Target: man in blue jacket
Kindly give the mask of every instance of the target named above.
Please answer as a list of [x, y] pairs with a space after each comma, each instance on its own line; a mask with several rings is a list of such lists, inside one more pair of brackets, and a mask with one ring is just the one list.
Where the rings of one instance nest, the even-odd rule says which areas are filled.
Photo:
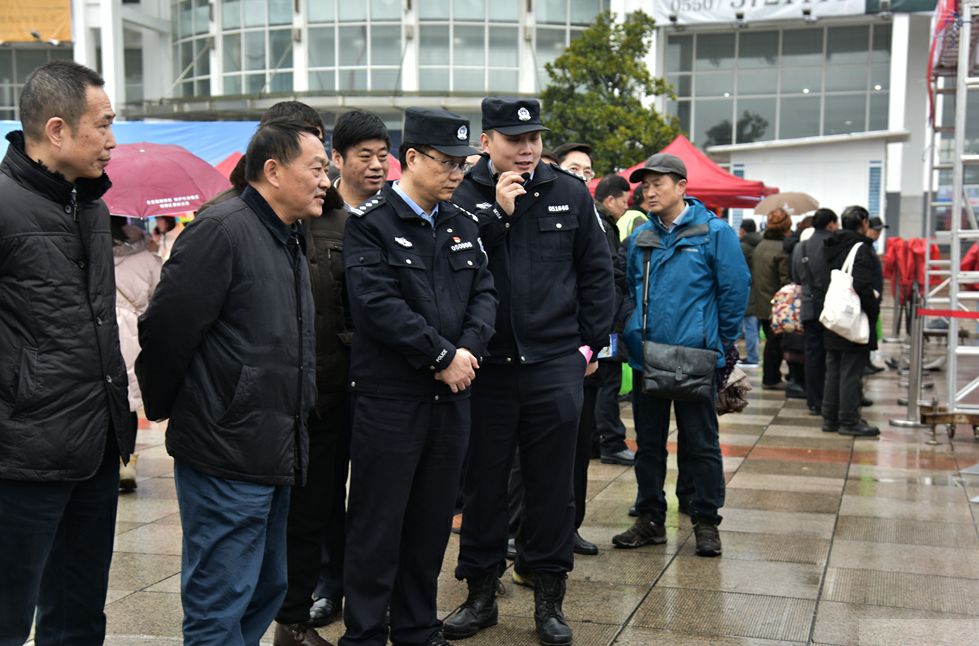
[[[626, 276], [628, 292], [638, 305], [624, 328], [635, 384], [642, 384], [643, 340], [717, 351], [717, 368], [724, 367], [726, 351], [738, 338], [749, 293], [750, 277], [737, 237], [728, 224], [714, 216], [699, 200], [685, 197], [687, 173], [683, 160], [668, 154], [656, 154], [630, 176], [630, 182], [641, 181], [653, 217], [629, 238]], [[696, 553], [701, 556], [720, 556], [719, 511], [724, 502], [724, 481], [718, 422], [713, 402], [674, 401], [646, 394], [636, 387], [632, 398], [638, 447], [635, 470], [638, 484], [637, 521], [629, 530], [612, 538], [615, 547], [630, 548], [667, 542], [664, 525], [667, 507], [664, 490], [671, 403], [675, 411], [679, 428], [684, 435], [684, 449], [696, 490], [689, 505], [696, 535]], [[650, 265], [647, 329], [643, 330], [644, 267], [648, 252]]]

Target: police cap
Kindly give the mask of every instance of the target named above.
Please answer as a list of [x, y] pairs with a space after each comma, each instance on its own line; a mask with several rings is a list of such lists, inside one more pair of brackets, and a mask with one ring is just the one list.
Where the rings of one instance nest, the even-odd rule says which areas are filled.
[[429, 146], [450, 157], [466, 157], [480, 152], [469, 145], [470, 129], [470, 122], [459, 115], [441, 109], [410, 107], [405, 112], [403, 131], [403, 141], [409, 144]]
[[512, 97], [485, 97], [482, 102], [482, 131], [496, 130], [505, 135], [517, 135], [537, 131], [548, 131], [549, 129], [543, 126], [540, 120], [540, 105], [537, 100]]

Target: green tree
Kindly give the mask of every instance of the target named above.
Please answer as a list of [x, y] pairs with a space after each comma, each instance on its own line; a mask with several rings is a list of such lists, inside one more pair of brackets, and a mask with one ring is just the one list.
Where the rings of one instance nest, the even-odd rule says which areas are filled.
[[551, 79], [541, 96], [545, 123], [552, 131], [545, 137], [551, 146], [570, 141], [589, 143], [594, 149], [592, 163], [597, 174], [603, 174], [638, 163], [671, 142], [679, 132], [679, 120], [658, 113], [654, 108], [643, 106], [643, 97], [673, 93], [665, 80], [653, 77], [644, 61], [651, 44], [655, 23], [653, 18], [642, 12], [629, 13], [623, 22], [617, 22], [609, 11], [597, 16], [594, 24], [578, 36], [554, 62], [544, 65]]

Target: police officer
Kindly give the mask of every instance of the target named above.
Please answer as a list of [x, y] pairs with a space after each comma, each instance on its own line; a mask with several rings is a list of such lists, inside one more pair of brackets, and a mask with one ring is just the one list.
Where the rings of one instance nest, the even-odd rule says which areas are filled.
[[506, 486], [514, 451], [517, 447], [525, 488], [526, 515], [522, 529], [523, 545], [516, 567], [535, 585], [535, 621], [539, 638], [546, 644], [570, 644], [573, 636], [561, 610], [567, 572], [573, 568], [574, 522], [572, 471], [585, 374], [598, 368], [593, 356], [608, 343], [614, 296], [611, 256], [590, 195], [580, 179], [540, 160], [542, 150], [539, 102], [527, 99], [485, 98], [482, 105], [484, 155], [453, 196], [454, 202], [467, 209], [479, 209], [489, 261], [500, 298], [495, 333], [472, 398], [473, 427], [464, 488], [464, 512], [456, 577], [468, 581], [468, 600], [445, 621], [446, 637], [465, 638], [497, 622], [496, 586], [505, 565], [508, 526]]
[[446, 202], [462, 181], [470, 153], [468, 120], [443, 110], [407, 108], [401, 148], [402, 180], [382, 189], [379, 204], [352, 215], [346, 227], [344, 258], [351, 311], [356, 331], [352, 348], [349, 386], [353, 399], [351, 471], [344, 578], [346, 631], [340, 645], [386, 644], [385, 613], [390, 608], [390, 637], [395, 644], [446, 645], [436, 613], [437, 580], [450, 531], [452, 512], [469, 435], [470, 419], [469, 392], [493, 330], [497, 300], [475, 216]]

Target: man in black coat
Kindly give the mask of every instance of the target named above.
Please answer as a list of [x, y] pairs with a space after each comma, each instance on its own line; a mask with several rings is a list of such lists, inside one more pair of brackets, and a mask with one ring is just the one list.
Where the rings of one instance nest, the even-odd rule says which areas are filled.
[[876, 330], [874, 324], [879, 314], [883, 280], [881, 264], [873, 248], [871, 239], [866, 235], [869, 228], [869, 214], [865, 208], [851, 205], [842, 214], [842, 229], [825, 242], [826, 267], [822, 274], [823, 282], [828, 288], [832, 270], [842, 268], [848, 255], [855, 245], [859, 245], [852, 268], [853, 288], [860, 298], [861, 309], [870, 322], [869, 342], [865, 344], [854, 343], [828, 330], [824, 330], [824, 342], [826, 350], [826, 368], [822, 405], [823, 431], [855, 436], [870, 437], [879, 435], [879, 430], [860, 418], [859, 409], [862, 398], [862, 379], [869, 357], [869, 352], [877, 348]]
[[496, 586], [506, 564], [508, 515], [505, 492], [515, 448], [519, 449], [526, 505], [522, 547], [517, 564], [523, 579], [535, 584], [535, 621], [539, 637], [550, 644], [571, 644], [572, 632], [562, 612], [567, 573], [572, 569], [575, 538], [572, 476], [577, 430], [583, 396], [583, 378], [597, 369], [596, 353], [608, 344], [614, 304], [613, 273], [608, 244], [589, 193], [579, 177], [540, 161], [542, 148], [539, 102], [529, 99], [489, 97], [482, 104], [484, 155], [456, 192], [452, 200], [466, 209], [480, 211], [483, 239], [500, 299], [494, 335], [473, 396], [473, 430], [466, 471], [463, 520], [456, 578], [468, 580], [469, 599], [445, 622], [448, 638], [466, 638], [497, 622]]
[[352, 396], [351, 468], [344, 581], [346, 631], [340, 645], [386, 645], [389, 632], [385, 617], [390, 610], [390, 638], [396, 644], [447, 646], [437, 614], [437, 581], [450, 531], [452, 514], [470, 429], [469, 391], [493, 331], [497, 300], [475, 216], [447, 202], [462, 179], [470, 153], [468, 120], [443, 110], [407, 108], [401, 148], [402, 180], [382, 189], [376, 205], [350, 214], [344, 238], [344, 262], [351, 312], [356, 330], [352, 346], [349, 386]]
[[115, 311], [114, 267], [108, 210], [100, 198], [111, 185], [103, 171], [116, 144], [111, 128], [114, 114], [100, 76], [93, 71], [70, 61], [56, 61], [34, 70], [20, 94], [22, 130], [8, 134], [9, 146], [0, 168], [0, 549], [0, 644], [22, 644], [27, 640], [36, 611], [35, 641], [43, 643], [102, 643], [105, 633], [104, 607], [114, 538], [120, 455], [126, 461], [133, 450], [135, 434], [127, 399], [127, 374], [120, 350]]
[[329, 183], [326, 174], [328, 160], [318, 133], [299, 120], [272, 120], [258, 128], [247, 149], [245, 175], [249, 185], [241, 194], [209, 208], [179, 236], [147, 312], [140, 319], [141, 352], [136, 367], [149, 419], [169, 418], [165, 445], [174, 459], [174, 473], [183, 530], [182, 573], [183, 630], [185, 645], [256, 644], [278, 612], [286, 592], [286, 527], [291, 484], [304, 482], [308, 457], [307, 418], [316, 400], [313, 308], [309, 273], [298, 219], [321, 215]]

